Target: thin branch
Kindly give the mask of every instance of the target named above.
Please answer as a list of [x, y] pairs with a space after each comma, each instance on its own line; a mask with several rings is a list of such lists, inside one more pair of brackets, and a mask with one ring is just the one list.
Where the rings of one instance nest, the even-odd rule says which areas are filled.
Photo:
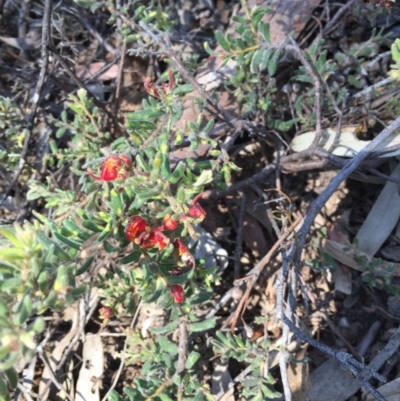
[[242, 197], [241, 204], [237, 226], [237, 230], [236, 243], [235, 251], [234, 274], [234, 280], [238, 279], [240, 274], [240, 260], [242, 253], [243, 230], [244, 224], [244, 218], [246, 211], [247, 197], [243, 191], [241, 194]]
[[272, 257], [289, 235], [292, 233], [304, 217], [300, 216], [292, 223], [285, 233], [283, 233], [276, 243], [273, 246], [270, 250], [244, 278], [236, 281], [247, 281], [247, 286], [246, 291], [243, 296], [238, 305], [234, 314], [231, 325], [231, 331], [233, 331], [236, 326], [237, 321], [239, 317], [243, 311], [251, 291], [265, 265], [269, 262]]
[[[121, 362], [116, 375], [112, 384], [105, 395], [102, 399], [101, 401], [105, 401], [107, 400], [109, 395], [113, 389], [114, 389], [117, 384], [123, 369], [125, 365], [125, 359], [126, 358], [122, 357]], [[137, 308], [134, 316], [132, 319], [130, 326], [131, 330], [134, 327], [140, 311], [142, 305], [142, 301], [141, 300]], [[122, 355], [124, 355], [127, 349], [128, 345], [128, 341], [126, 340], [124, 344], [124, 349], [123, 347]]]
[[187, 322], [186, 317], [182, 317], [179, 326], [179, 333], [178, 356], [178, 362], [176, 374], [179, 375], [184, 372], [187, 354]]
[[309, 344], [339, 361], [349, 369], [353, 374], [367, 389], [378, 401], [388, 401], [367, 381], [371, 376], [384, 383], [385, 383], [387, 379], [369, 367], [362, 364], [352, 357], [351, 355], [341, 351], [336, 350], [314, 339], [297, 328], [297, 327], [285, 314], [282, 320], [292, 331], [301, 340]]

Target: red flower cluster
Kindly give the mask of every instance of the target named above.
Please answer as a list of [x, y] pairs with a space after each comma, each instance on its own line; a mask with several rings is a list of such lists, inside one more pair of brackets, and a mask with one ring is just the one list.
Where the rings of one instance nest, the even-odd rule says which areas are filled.
[[105, 181], [122, 180], [126, 179], [129, 175], [129, 170], [131, 166], [131, 161], [128, 156], [122, 154], [120, 155], [112, 155], [107, 157], [104, 161], [101, 167], [101, 171], [100, 176], [95, 175], [91, 169], [87, 171], [90, 177], [91, 177], [97, 181]]
[[130, 222], [125, 229], [125, 234], [128, 241], [133, 242], [143, 248], [148, 249], [156, 247], [160, 250], [166, 249], [171, 240], [163, 234], [162, 231], [167, 230], [175, 230], [178, 226], [179, 222], [172, 219], [170, 215], [166, 215], [163, 220], [163, 223], [160, 227], [152, 228], [147, 224], [146, 220], [138, 216], [134, 216], [130, 217]]

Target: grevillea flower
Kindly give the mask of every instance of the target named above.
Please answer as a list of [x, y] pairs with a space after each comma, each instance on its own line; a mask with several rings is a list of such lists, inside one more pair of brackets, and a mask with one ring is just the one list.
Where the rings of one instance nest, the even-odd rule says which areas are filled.
[[161, 250], [165, 249], [168, 245], [170, 241], [169, 238], [164, 235], [161, 231], [157, 231], [157, 229], [153, 229], [155, 230], [151, 230], [148, 234], [142, 235], [135, 241], [141, 247], [146, 249], [150, 249], [156, 246], [159, 250]]
[[203, 220], [206, 216], [206, 212], [198, 202], [198, 200], [205, 194], [201, 193], [194, 198], [190, 207], [189, 208], [189, 213], [188, 211], [189, 216], [193, 217], [194, 218]]
[[183, 288], [181, 285], [175, 284], [170, 287], [170, 292], [176, 303], [180, 303], [184, 301], [184, 293]]
[[193, 255], [190, 253], [185, 245], [182, 240], [178, 239], [176, 239], [173, 244], [175, 249], [177, 250], [178, 254], [185, 263], [186, 265], [187, 266], [191, 268], [195, 266], [195, 261]]
[[101, 171], [100, 176], [95, 175], [91, 169], [87, 171], [90, 177], [91, 177], [97, 181], [105, 181], [122, 180], [126, 179], [129, 175], [129, 170], [132, 163], [128, 156], [123, 154], [119, 155], [112, 155], [107, 157], [104, 161], [101, 167]]
[[171, 274], [172, 272], [172, 276], [179, 276], [183, 274], [183, 269], [181, 267], [177, 267], [177, 266], [173, 268]]
[[178, 226], [179, 222], [177, 220], [173, 220], [169, 214], [165, 216], [163, 220], [163, 228], [166, 230], [175, 230]]
[[168, 71], [170, 82], [157, 87], [154, 83], [150, 82], [152, 81], [151, 77], [146, 77], [144, 84], [144, 87], [147, 92], [152, 96], [158, 99], [168, 94], [174, 89], [175, 85], [174, 78], [173, 74], [171, 70]]
[[106, 320], [107, 320], [111, 317], [112, 313], [112, 309], [111, 308], [107, 306], [103, 306], [103, 307], [99, 309], [99, 314], [101, 319]]
[[126, 237], [129, 242], [135, 242], [135, 240], [141, 236], [142, 236], [142, 234], [146, 232], [147, 223], [146, 220], [138, 216], [134, 216], [130, 218], [131, 222], [125, 227], [125, 233]]

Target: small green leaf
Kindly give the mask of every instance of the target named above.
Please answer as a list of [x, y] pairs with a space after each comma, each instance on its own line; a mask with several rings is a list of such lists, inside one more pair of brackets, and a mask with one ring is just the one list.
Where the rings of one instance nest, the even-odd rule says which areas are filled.
[[181, 160], [175, 168], [173, 172], [169, 177], [168, 179], [170, 183], [174, 184], [178, 182], [182, 177], [184, 173], [186, 165], [185, 162], [182, 161]]
[[99, 226], [92, 222], [93, 221], [88, 220], [84, 220], [83, 222], [82, 220], [82, 226], [94, 232], [98, 233], [103, 231], [104, 227]]
[[82, 249], [81, 248], [82, 243], [76, 241], [66, 237], [59, 233], [55, 231], [53, 234], [57, 240], [74, 249], [78, 250]]
[[276, 60], [272, 59], [271, 59], [268, 64], [268, 73], [271, 77], [272, 76], [275, 74], [277, 68], [277, 64]]
[[271, 43], [270, 32], [270, 27], [269, 23], [263, 22], [261, 21], [259, 24], [258, 29], [263, 38], [266, 42]]
[[212, 317], [208, 319], [203, 321], [193, 323], [189, 323], [189, 328], [191, 332], [196, 332], [208, 330], [214, 328], [216, 324], [216, 317]]
[[203, 170], [201, 174], [197, 179], [195, 183], [193, 183], [193, 187], [197, 187], [202, 186], [209, 183], [213, 181], [213, 175], [212, 170]]
[[194, 274], [194, 270], [192, 269], [187, 272], [179, 276], [169, 276], [165, 277], [169, 284], [182, 284], [186, 282], [192, 278]]
[[88, 258], [76, 272], [76, 276], [78, 276], [84, 273], [88, 270], [92, 263], [94, 259], [94, 256], [92, 256]]
[[160, 346], [161, 350], [162, 350], [172, 355], [176, 355], [178, 352], [178, 346], [174, 343], [169, 340], [165, 337], [163, 336], [159, 336], [156, 341], [157, 341]]
[[116, 214], [116, 215], [120, 217], [123, 216], [124, 212], [124, 208], [120, 193], [114, 188], [112, 188], [110, 192], [110, 197], [112, 209]]
[[17, 326], [21, 326], [30, 316], [32, 309], [32, 302], [30, 296], [25, 296], [20, 302], [17, 308], [17, 310], [13, 318], [14, 324]]
[[113, 390], [112, 390], [109, 395], [108, 397], [108, 401], [123, 401], [123, 398], [119, 395], [117, 391]]
[[181, 85], [175, 88], [173, 92], [176, 95], [178, 95], [190, 93], [194, 91], [194, 88], [192, 84], [183, 84], [185, 85]]
[[6, 376], [12, 391], [14, 391], [16, 388], [18, 384], [18, 376], [14, 368], [12, 367], [6, 370], [5, 371]]
[[217, 31], [216, 29], [215, 34], [216, 39], [220, 45], [226, 52], [230, 52], [230, 48], [229, 44], [225, 38], [224, 37], [222, 33], [218, 30]]
[[200, 357], [200, 354], [197, 352], [194, 351], [190, 352], [187, 358], [185, 366], [186, 369], [190, 369], [193, 367]]
[[119, 263], [122, 264], [126, 264], [136, 262], [138, 261], [142, 253], [142, 251], [135, 251], [130, 254], [120, 259]]
[[150, 328], [150, 331], [155, 334], [163, 334], [171, 332], [175, 330], [179, 325], [179, 320], [174, 320], [165, 326], [160, 328]]

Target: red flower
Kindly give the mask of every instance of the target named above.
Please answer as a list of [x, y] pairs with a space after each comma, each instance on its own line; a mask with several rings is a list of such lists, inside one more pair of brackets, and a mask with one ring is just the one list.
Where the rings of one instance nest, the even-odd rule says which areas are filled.
[[178, 239], [177, 238], [174, 242], [174, 248], [176, 248], [178, 250], [179, 256], [183, 256], [184, 255], [189, 254], [189, 252], [186, 247], [182, 240]]
[[203, 195], [203, 193], [201, 193], [194, 198], [190, 207], [189, 208], [189, 213], [188, 211], [189, 216], [193, 217], [194, 218], [203, 220], [206, 216], [206, 212], [205, 211], [198, 202], [198, 201]]
[[146, 232], [147, 224], [146, 220], [138, 216], [133, 216], [132, 218], [131, 216], [131, 221], [125, 228], [125, 233], [126, 237], [129, 242], [136, 242], [135, 240], [139, 237], [144, 233]]
[[168, 245], [170, 241], [169, 238], [164, 235], [161, 231], [157, 231], [157, 229], [153, 229], [149, 233], [145, 233], [138, 238], [135, 242], [141, 247], [146, 249], [150, 249], [156, 246], [159, 250], [161, 250], [165, 249]]
[[108, 320], [111, 317], [112, 313], [112, 309], [110, 307], [106, 306], [105, 306], [101, 308], [100, 307], [99, 312], [100, 318], [104, 320]]
[[183, 289], [181, 285], [175, 284], [170, 287], [170, 292], [176, 303], [180, 303], [184, 301], [184, 294]]
[[152, 96], [158, 99], [168, 94], [174, 89], [175, 85], [173, 73], [170, 69], [168, 72], [170, 80], [168, 84], [164, 84], [158, 87], [153, 83], [150, 81], [152, 81], [151, 77], [146, 77], [144, 84], [144, 87], [147, 92]]
[[163, 229], [168, 230], [175, 230], [178, 226], [179, 222], [177, 220], [173, 220], [169, 214], [165, 216], [163, 220]]
[[172, 276], [179, 276], [183, 274], [183, 269], [180, 267], [174, 267], [172, 271]]
[[122, 180], [126, 179], [129, 175], [129, 169], [131, 165], [131, 161], [127, 155], [121, 154], [120, 156], [112, 155], [106, 158], [103, 163], [101, 167], [101, 171], [100, 176], [96, 176], [91, 169], [88, 169], [88, 175], [97, 181], [105, 181]]
[[187, 266], [191, 268], [195, 266], [195, 261], [193, 256], [188, 250], [182, 240], [178, 239], [176, 239], [173, 244], [175, 249], [177, 249], [179, 255], [186, 265]]

